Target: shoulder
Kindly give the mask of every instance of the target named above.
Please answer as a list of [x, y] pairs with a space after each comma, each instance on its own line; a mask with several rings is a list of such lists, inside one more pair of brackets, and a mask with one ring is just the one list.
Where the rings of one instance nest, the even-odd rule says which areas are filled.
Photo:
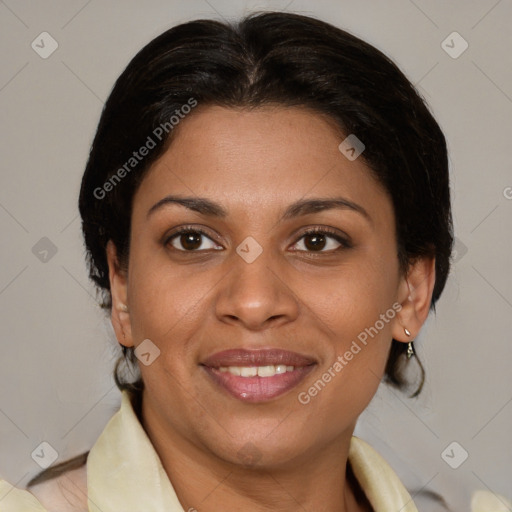
[[68, 471], [56, 477], [34, 485], [27, 490], [14, 487], [5, 480], [0, 480], [0, 512], [88, 512], [87, 495], [87, 482], [86, 465], [82, 467]]
[[46, 509], [49, 512], [87, 512], [88, 508], [87, 499], [87, 474], [86, 465], [70, 470], [56, 477], [37, 484], [30, 487], [30, 491]]
[[0, 512], [48, 512], [37, 499], [37, 498], [28, 491], [21, 489], [15, 487], [5, 480], [0, 479]]
[[505, 497], [486, 490], [479, 490], [473, 492], [471, 503], [471, 512], [487, 512], [491, 510], [498, 512], [507, 512], [512, 510], [512, 501], [510, 501]]

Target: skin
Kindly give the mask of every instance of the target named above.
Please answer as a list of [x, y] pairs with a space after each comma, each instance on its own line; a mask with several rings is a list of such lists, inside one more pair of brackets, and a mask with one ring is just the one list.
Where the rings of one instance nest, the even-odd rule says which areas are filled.
[[[392, 203], [384, 188], [376, 181], [361, 157], [351, 162], [337, 149], [344, 136], [324, 117], [304, 108], [262, 107], [251, 111], [213, 106], [199, 107], [177, 127], [172, 144], [147, 174], [135, 196], [132, 215], [130, 256], [127, 273], [120, 269], [112, 242], [107, 247], [113, 303], [112, 320], [119, 343], [135, 347], [148, 338], [162, 351], [150, 366], [140, 365], [145, 386], [141, 419], [185, 510], [193, 507], [202, 512], [225, 510], [296, 511], [299, 503], [304, 510], [347, 512], [370, 510], [367, 502], [356, 500], [357, 482], [347, 478], [346, 465], [350, 441], [357, 419], [375, 394], [383, 375], [392, 338], [405, 342], [414, 339], [428, 315], [435, 277], [434, 259], [418, 259], [403, 276], [399, 270]], [[266, 403], [250, 404], [236, 399], [214, 384], [198, 363], [217, 351], [241, 347], [250, 349], [275, 347], [306, 354], [318, 361], [314, 369], [298, 387]], [[373, 325], [396, 302], [403, 308], [306, 406], [297, 401], [298, 392], [307, 391], [366, 328]], [[368, 217], [353, 209], [331, 209], [283, 220], [284, 209], [295, 200], [341, 196], [364, 208]], [[229, 213], [224, 219], [205, 215], [171, 203], [148, 214], [149, 209], [168, 194], [207, 198], [222, 205]], [[207, 231], [208, 235], [200, 237], [195, 252], [187, 251], [179, 236], [164, 244], [175, 228], [192, 224]], [[329, 228], [351, 240], [347, 248], [327, 234], [323, 245], [312, 246], [312, 235], [302, 235], [307, 227]], [[264, 251], [249, 264], [235, 250], [248, 235], [254, 238]], [[252, 465], [244, 465], [240, 455], [250, 449], [256, 456]]]

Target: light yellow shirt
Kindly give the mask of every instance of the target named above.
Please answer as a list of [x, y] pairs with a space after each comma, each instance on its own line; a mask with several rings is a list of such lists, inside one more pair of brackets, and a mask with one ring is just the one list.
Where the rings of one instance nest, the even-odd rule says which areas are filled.
[[[83, 510], [90, 512], [185, 512], [178, 499], [172, 485], [150, 440], [139, 421], [127, 392], [123, 390], [120, 409], [110, 420], [89, 453], [86, 466], [74, 472], [83, 472], [84, 483], [86, 479], [88, 509], [73, 505], [63, 498], [61, 489], [57, 486], [51, 487], [51, 480], [32, 488], [34, 493], [14, 487], [4, 480], [0, 480], [0, 512], [63, 512]], [[349, 458], [354, 474], [372, 506], [376, 512], [418, 512], [409, 494], [390, 466], [368, 443], [353, 435], [349, 451]], [[85, 501], [84, 496], [77, 496], [76, 502]], [[45, 505], [40, 502], [34, 494], [38, 495]], [[36, 488], [43, 489], [35, 493]], [[76, 494], [81, 494], [77, 487]]]

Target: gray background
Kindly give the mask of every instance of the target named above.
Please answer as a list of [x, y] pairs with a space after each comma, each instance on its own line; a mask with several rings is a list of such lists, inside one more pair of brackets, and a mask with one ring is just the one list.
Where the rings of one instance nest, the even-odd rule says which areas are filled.
[[[289, 0], [270, 2], [220, 0], [170, 1], [55, 1], [39, 2], [0, 0], [0, 108], [2, 120], [0, 190], [0, 227], [2, 235], [2, 256], [0, 270], [1, 345], [0, 368], [0, 475], [21, 488], [40, 468], [30, 455], [43, 440], [49, 442], [59, 454], [59, 461], [89, 449], [120, 402], [111, 375], [117, 349], [111, 326], [96, 303], [95, 292], [86, 275], [77, 206], [79, 184], [101, 109], [118, 74], [145, 43], [171, 26], [195, 18], [232, 19], [253, 9], [275, 9], [314, 15], [351, 32], [381, 49], [399, 65], [430, 105], [446, 136], [449, 144], [457, 250], [456, 262], [435, 316], [430, 317], [418, 339], [417, 350], [427, 369], [427, 383], [419, 399], [411, 399], [383, 385], [359, 421], [356, 433], [374, 445], [392, 465], [409, 488], [439, 491], [456, 511], [469, 510], [469, 497], [474, 489], [486, 489], [512, 498], [512, 374], [510, 370], [512, 313], [512, 165], [510, 157], [512, 128], [512, 4], [511, 0], [453, 1], [315, 1]], [[58, 49], [44, 60], [30, 45], [45, 30], [58, 42]], [[441, 43], [456, 30], [470, 46], [457, 59], [447, 54]], [[470, 457], [455, 470], [440, 456], [453, 440], [460, 444], [449, 455], [456, 461], [466, 449]], [[461, 40], [447, 39], [452, 52], [462, 49]]]

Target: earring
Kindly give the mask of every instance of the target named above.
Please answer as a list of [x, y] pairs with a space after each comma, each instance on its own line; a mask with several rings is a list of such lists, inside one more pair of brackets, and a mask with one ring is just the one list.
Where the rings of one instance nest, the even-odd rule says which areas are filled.
[[[413, 343], [412, 341], [408, 343], [408, 344], [406, 356], [407, 356], [407, 359], [410, 359], [414, 354], [414, 350]], [[406, 328], [404, 328], [404, 331], [407, 336], [411, 336], [411, 332]]]
[[128, 312], [128, 306], [125, 304], [121, 304], [119, 307], [119, 311], [126, 312]]

